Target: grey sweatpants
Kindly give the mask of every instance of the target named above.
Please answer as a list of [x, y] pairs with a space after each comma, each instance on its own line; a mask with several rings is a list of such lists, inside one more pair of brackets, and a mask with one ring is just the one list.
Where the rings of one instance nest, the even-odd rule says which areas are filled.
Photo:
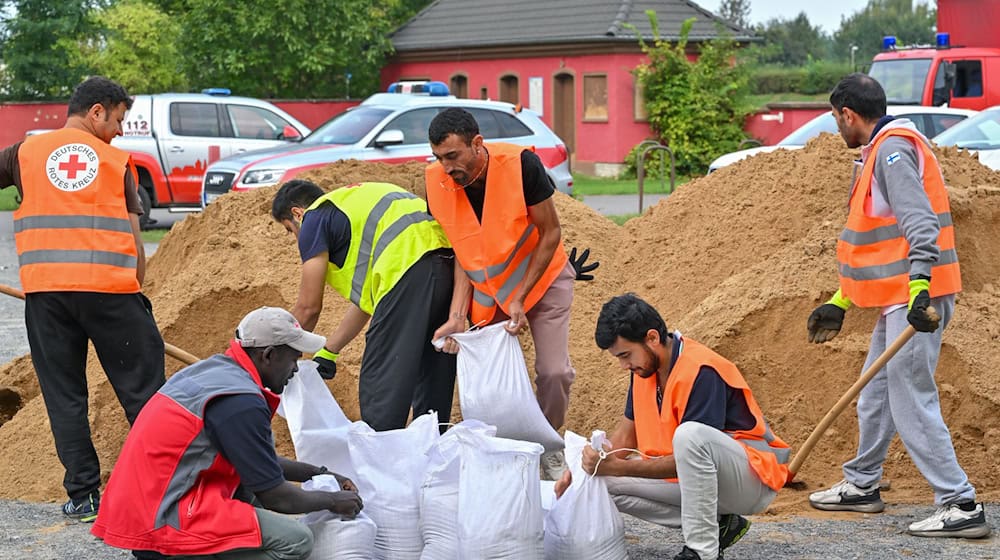
[[[933, 333], [917, 333], [887, 364], [862, 391], [858, 401], [859, 444], [857, 456], [843, 465], [845, 479], [858, 486], [869, 486], [880, 481], [889, 445], [897, 432], [914, 463], [933, 489], [937, 506], [975, 499], [975, 491], [957, 460], [949, 431], [943, 420], [934, 375], [940, 352], [943, 331], [953, 315], [955, 296], [951, 295], [932, 299], [931, 304], [941, 316], [940, 328]], [[864, 370], [907, 328], [907, 307], [901, 307], [880, 316], [873, 332]]]
[[774, 499], [776, 492], [762, 483], [752, 470], [745, 449], [734, 438], [712, 427], [696, 422], [684, 422], [674, 431], [673, 446], [679, 482], [673, 483], [662, 480], [636, 477], [602, 477], [619, 511], [653, 523], [669, 527], [681, 527], [686, 546], [698, 553], [702, 560], [715, 560], [719, 553], [719, 516], [725, 514], [751, 514], [763, 511]]
[[262, 546], [256, 549], [238, 549], [214, 555], [200, 556], [176, 556], [164, 557], [179, 560], [305, 560], [312, 552], [314, 541], [310, 528], [293, 517], [259, 508], [255, 508], [262, 534]]

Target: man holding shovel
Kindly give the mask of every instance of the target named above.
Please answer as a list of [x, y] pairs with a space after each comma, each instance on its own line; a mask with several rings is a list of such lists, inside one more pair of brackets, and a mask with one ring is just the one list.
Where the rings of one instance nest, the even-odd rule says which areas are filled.
[[78, 85], [69, 100], [67, 122], [62, 129], [35, 135], [0, 152], [0, 186], [16, 185], [23, 201], [13, 215], [21, 285], [25, 294], [25, 319], [32, 360], [46, 407], [57, 452], [65, 471], [63, 484], [70, 499], [63, 506], [64, 515], [85, 522], [96, 520], [100, 498], [101, 468], [90, 434], [86, 369], [89, 339], [130, 423], [134, 422], [142, 407], [164, 382], [164, 343], [153, 317], [149, 300], [141, 293], [146, 261], [138, 223], [142, 209], [129, 154], [109, 144], [121, 131], [121, 122], [133, 102], [121, 85], [97, 75]]
[[[956, 293], [962, 288], [948, 197], [941, 171], [928, 140], [907, 120], [886, 116], [886, 96], [880, 84], [867, 75], [856, 73], [843, 78], [829, 98], [842, 137], [850, 148], [862, 147], [857, 178], [850, 195], [847, 223], [837, 245], [841, 287], [828, 302], [815, 309], [808, 319], [809, 341], [823, 344], [839, 332], [849, 305], [882, 308], [873, 333], [865, 370], [911, 325], [917, 332], [860, 393], [858, 401], [859, 444], [857, 455], [843, 465], [844, 479], [831, 488], [810, 494], [810, 504], [817, 509], [875, 513], [883, 510], [879, 487], [887, 451], [897, 430], [916, 466], [934, 490], [937, 509], [929, 518], [909, 524], [908, 533], [919, 536], [979, 538], [990, 533], [982, 505], [975, 502], [976, 493], [957, 460], [948, 430], [943, 420], [934, 377], [944, 329], [953, 314]], [[928, 311], [932, 307], [941, 318]]]

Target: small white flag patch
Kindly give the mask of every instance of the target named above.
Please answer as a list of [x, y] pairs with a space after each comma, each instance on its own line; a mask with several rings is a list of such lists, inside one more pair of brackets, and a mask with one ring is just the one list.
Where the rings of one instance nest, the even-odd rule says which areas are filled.
[[897, 151], [898, 152], [894, 152], [886, 157], [886, 161], [889, 166], [890, 166], [900, 159], [901, 157], [900, 153]]

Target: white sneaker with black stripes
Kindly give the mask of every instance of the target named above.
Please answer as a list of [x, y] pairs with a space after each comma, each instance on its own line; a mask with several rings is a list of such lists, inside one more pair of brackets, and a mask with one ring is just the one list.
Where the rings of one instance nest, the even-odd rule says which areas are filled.
[[915, 536], [930, 537], [984, 538], [992, 531], [986, 520], [982, 503], [977, 503], [972, 506], [971, 510], [963, 509], [963, 505], [955, 504], [939, 507], [929, 518], [909, 524], [908, 533]]

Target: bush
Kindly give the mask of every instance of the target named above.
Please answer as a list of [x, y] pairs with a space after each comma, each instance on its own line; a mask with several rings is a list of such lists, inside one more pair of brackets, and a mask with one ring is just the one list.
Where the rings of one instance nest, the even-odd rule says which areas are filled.
[[[723, 148], [735, 148], [744, 137], [743, 125], [750, 110], [747, 66], [733, 63], [737, 56], [737, 44], [729, 38], [701, 42], [698, 60], [691, 61], [685, 56], [688, 38], [694, 19], [685, 20], [676, 45], [659, 38], [655, 12], [647, 11], [656, 38], [652, 45], [641, 42], [642, 49], [649, 59], [648, 63], [639, 66], [635, 71], [638, 80], [643, 86], [650, 126], [661, 141], [673, 151], [678, 175], [703, 174], [708, 165]], [[659, 174], [659, 157], [652, 157], [646, 168], [651, 177]], [[629, 156], [631, 174], [635, 172], [635, 149]]]
[[797, 67], [789, 67], [768, 65], [757, 67], [750, 76], [749, 83], [750, 91], [755, 94], [768, 94], [792, 92], [807, 94], [825, 93], [831, 91], [840, 79], [851, 72], [850, 64], [820, 60], [810, 60], [806, 65]]

